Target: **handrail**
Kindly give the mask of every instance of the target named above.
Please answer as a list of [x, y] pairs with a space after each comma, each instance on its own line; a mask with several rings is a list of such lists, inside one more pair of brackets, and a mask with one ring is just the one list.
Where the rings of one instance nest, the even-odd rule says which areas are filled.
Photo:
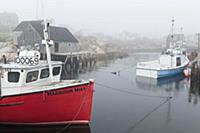
[[1, 81], [2, 73], [0, 73], [0, 99], [2, 96], [2, 88]]

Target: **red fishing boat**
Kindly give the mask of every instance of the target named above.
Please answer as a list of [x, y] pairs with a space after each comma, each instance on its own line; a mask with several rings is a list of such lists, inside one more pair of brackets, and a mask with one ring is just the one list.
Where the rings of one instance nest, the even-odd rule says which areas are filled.
[[42, 44], [46, 45], [47, 61], [40, 60], [40, 53], [37, 51], [31, 50], [33, 51], [21, 51], [15, 59], [16, 61], [5, 64], [0, 64], [0, 124], [16, 124], [35, 125], [64, 124], [68, 123], [75, 124], [87, 124], [90, 120], [92, 104], [93, 90], [94, 83], [93, 80], [83, 81], [85, 80], [60, 80], [62, 66], [62, 62], [56, 61], [51, 61], [50, 51], [50, 47], [54, 42], [48, 38], [48, 25], [50, 24], [45, 24], [44, 35], [44, 39], [42, 42]]

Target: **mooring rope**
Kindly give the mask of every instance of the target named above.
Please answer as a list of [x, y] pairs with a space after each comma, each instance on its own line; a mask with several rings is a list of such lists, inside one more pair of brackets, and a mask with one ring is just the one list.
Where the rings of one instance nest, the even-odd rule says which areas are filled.
[[147, 118], [154, 112], [156, 111], [168, 102], [170, 102], [168, 101], [172, 99], [172, 96], [168, 96], [170, 97], [167, 97], [165, 101], [161, 103], [152, 110], [149, 112], [143, 117], [135, 123], [132, 127], [128, 129], [125, 133], [130, 133], [128, 132], [132, 131], [138, 126]]
[[89, 88], [87, 88], [87, 90], [82, 100], [82, 102], [79, 108], [75, 114], [73, 118], [70, 123], [69, 123], [64, 127], [55, 133], [60, 133], [67, 129], [72, 125], [74, 120], [78, 117], [79, 113], [80, 113], [84, 103], [85, 103], [85, 102], [87, 98], [86, 97], [88, 96], [88, 92]]
[[112, 89], [112, 90], [124, 93], [131, 95], [141, 96], [146, 97], [159, 98], [166, 98], [169, 96], [163, 96], [149, 95], [139, 93], [131, 92], [133, 91], [124, 90], [117, 88], [105, 85], [96, 81], [95, 84], [96, 85], [106, 88]]

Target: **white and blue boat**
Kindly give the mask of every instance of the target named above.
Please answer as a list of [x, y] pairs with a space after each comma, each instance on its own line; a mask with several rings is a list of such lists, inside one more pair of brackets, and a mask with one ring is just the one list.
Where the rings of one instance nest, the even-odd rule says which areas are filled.
[[183, 73], [183, 71], [187, 66], [189, 64], [189, 60], [187, 57], [186, 53], [186, 49], [182, 48], [182, 46], [183, 42], [177, 42], [173, 41], [173, 36], [174, 38], [173, 31], [173, 25], [174, 20], [172, 20], [172, 36], [171, 34], [172, 41], [170, 45], [167, 49], [163, 51], [158, 60], [151, 61], [145, 62], [141, 62], [137, 64], [136, 71], [136, 75], [139, 76], [153, 78], [161, 78], [165, 77], [174, 76], [178, 74]]
[[141, 62], [137, 64], [136, 71], [136, 75], [138, 76], [154, 78], [160, 78], [164, 77], [173, 76], [182, 73], [184, 69], [185, 69], [189, 62], [189, 59], [187, 58], [186, 51], [185, 49], [178, 48], [174, 48], [172, 49], [168, 49], [165, 51], [160, 55], [158, 60], [151, 61], [147, 62]]

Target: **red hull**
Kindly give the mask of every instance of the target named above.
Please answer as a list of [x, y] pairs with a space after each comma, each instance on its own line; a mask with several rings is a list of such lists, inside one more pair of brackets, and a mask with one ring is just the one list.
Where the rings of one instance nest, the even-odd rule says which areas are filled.
[[26, 124], [30, 125], [45, 124], [64, 124], [68, 123], [77, 124], [89, 123], [90, 119], [92, 104], [93, 90], [94, 82], [89, 82], [91, 83], [64, 88], [60, 88], [53, 90], [34, 93], [21, 95], [4, 97], [0, 99], [0, 124]]
[[46, 126], [18, 126], [2, 125], [0, 127], [0, 132], [3, 133], [91, 133], [90, 128], [91, 127], [87, 124], [81, 125], [77, 124], [75, 125], [70, 125], [70, 126], [66, 128], [66, 125], [55, 125], [51, 126], [53, 125], [48, 126], [44, 125]]

